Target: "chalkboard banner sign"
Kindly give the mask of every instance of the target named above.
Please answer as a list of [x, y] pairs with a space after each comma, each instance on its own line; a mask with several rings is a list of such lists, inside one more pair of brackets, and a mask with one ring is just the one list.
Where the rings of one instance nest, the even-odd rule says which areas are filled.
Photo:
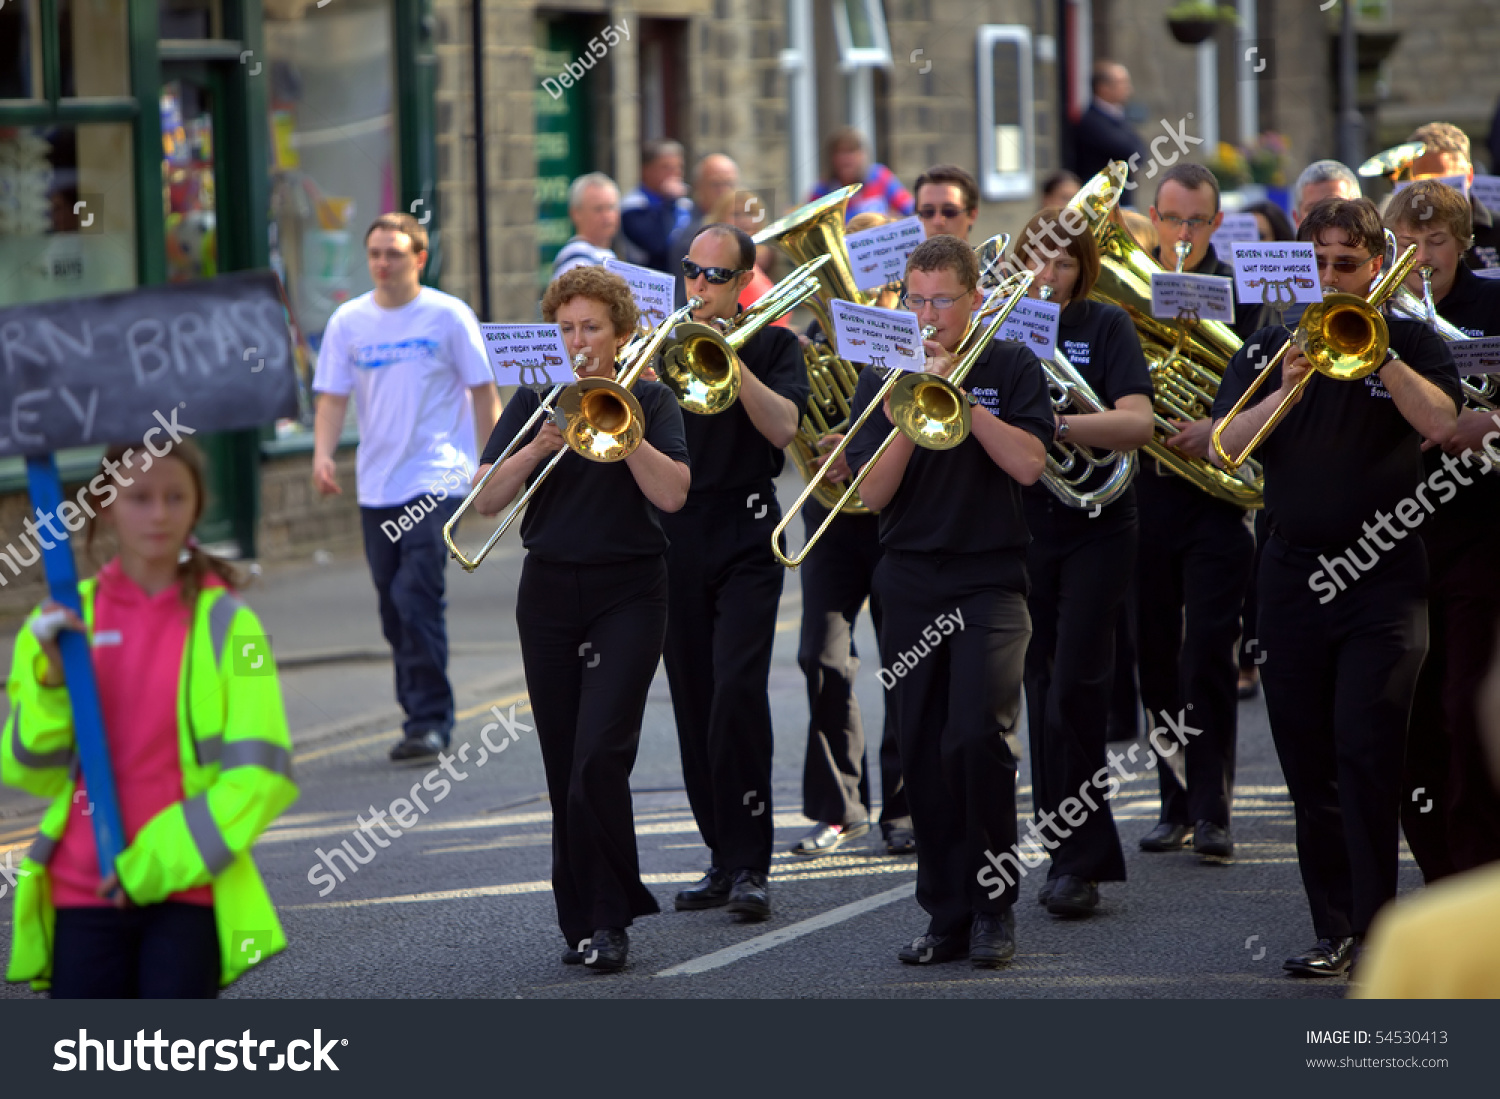
[[298, 414], [292, 342], [279, 282], [271, 271], [255, 271], [105, 295], [28, 304], [0, 309], [0, 457], [44, 454], [70, 447], [137, 441], [164, 418], [182, 425], [182, 434], [253, 427]]

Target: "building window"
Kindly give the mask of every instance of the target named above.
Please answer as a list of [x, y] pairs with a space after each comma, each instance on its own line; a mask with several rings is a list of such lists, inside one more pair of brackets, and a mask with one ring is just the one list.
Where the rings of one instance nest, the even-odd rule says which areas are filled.
[[881, 0], [837, 0], [833, 9], [835, 33], [839, 50], [841, 70], [851, 72], [858, 68], [889, 68], [892, 62], [888, 35]]
[[978, 111], [979, 181], [984, 199], [992, 201], [1024, 199], [1033, 196], [1035, 162], [1031, 31], [1025, 26], [986, 25], [978, 28]]

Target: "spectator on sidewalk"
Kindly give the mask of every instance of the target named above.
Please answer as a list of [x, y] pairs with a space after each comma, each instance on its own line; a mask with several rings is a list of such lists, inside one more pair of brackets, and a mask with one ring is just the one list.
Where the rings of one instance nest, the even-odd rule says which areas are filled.
[[1082, 181], [1073, 172], [1064, 169], [1051, 173], [1042, 183], [1042, 207], [1056, 206], [1060, 207], [1065, 206], [1082, 187]]
[[626, 197], [621, 205], [621, 221], [624, 238], [641, 254], [636, 259], [645, 266], [674, 275], [679, 273], [669, 267], [668, 245], [672, 233], [687, 226], [693, 216], [693, 203], [684, 180], [684, 149], [680, 143], [668, 138], [646, 143], [642, 153], [640, 185]]
[[915, 209], [914, 199], [888, 167], [871, 161], [869, 150], [864, 136], [855, 127], [844, 127], [831, 136], [827, 146], [829, 178], [817, 184], [806, 201], [813, 202], [836, 190], [858, 183], [863, 187], [846, 203], [846, 221], [862, 213], [874, 213], [889, 216], [909, 216]]
[[[182, 440], [94, 495], [99, 521], [117, 536], [119, 553], [79, 587], [83, 618], [49, 600], [17, 636], [7, 687], [11, 714], [0, 737], [0, 772], [5, 783], [53, 801], [18, 871], [7, 875], [15, 887], [14, 928], [7, 979], [51, 989], [52, 998], [211, 998], [251, 967], [285, 948], [287, 940], [249, 853], [256, 837], [298, 797], [290, 772], [291, 743], [274, 663], [258, 618], [233, 592], [240, 575], [232, 564], [205, 553], [190, 536], [206, 502], [204, 458], [190, 440]], [[61, 629], [89, 631], [95, 681], [126, 846], [106, 871], [101, 867], [93, 823], [95, 795], [78, 769], [73, 703], [57, 639]], [[134, 452], [122, 445], [107, 449], [96, 486]], [[220, 948], [229, 931], [254, 937], [255, 954]], [[254, 650], [256, 672], [241, 662]]]
[[337, 308], [327, 325], [312, 386], [318, 394], [312, 483], [322, 495], [341, 494], [334, 455], [352, 392], [356, 397], [361, 436], [356, 458], [356, 477], [366, 556], [378, 595], [382, 630], [394, 653], [396, 695], [405, 714], [404, 739], [391, 750], [391, 760], [434, 758], [448, 745], [454, 720], [453, 693], [448, 679], [444, 589], [445, 550], [441, 529], [461, 502], [476, 468], [478, 449], [498, 420], [499, 402], [476, 317], [465, 303], [419, 282], [428, 255], [426, 230], [408, 213], [387, 213], [376, 219], [366, 234], [367, 263], [375, 288]]
[[1361, 196], [1360, 184], [1355, 173], [1340, 161], [1325, 158], [1311, 164], [1299, 175], [1292, 189], [1292, 204], [1291, 219], [1294, 229], [1314, 205], [1326, 198], [1354, 199]]
[[[1080, 117], [1074, 129], [1074, 161], [1071, 167], [1082, 180], [1089, 180], [1109, 163], [1118, 160], [1134, 165], [1130, 175], [1138, 182], [1148, 160], [1145, 144], [1127, 118], [1125, 106], [1133, 95], [1133, 88], [1127, 68], [1115, 62], [1102, 60], [1095, 64], [1092, 76], [1092, 102]], [[1134, 188], [1125, 191], [1120, 204], [1134, 206]]]
[[553, 279], [578, 266], [600, 265], [616, 256], [611, 247], [620, 228], [621, 216], [619, 191], [613, 180], [602, 172], [591, 172], [576, 178], [569, 187], [569, 215], [577, 233], [558, 251], [553, 263]]

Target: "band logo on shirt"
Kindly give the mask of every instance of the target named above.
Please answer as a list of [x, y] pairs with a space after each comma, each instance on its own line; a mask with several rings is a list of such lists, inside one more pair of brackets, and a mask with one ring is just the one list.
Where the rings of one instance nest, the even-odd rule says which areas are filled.
[[994, 387], [970, 387], [969, 392], [990, 412], [998, 416], [1000, 408], [998, 389]]
[[1370, 396], [1385, 399], [1393, 399], [1391, 394], [1377, 374], [1370, 374], [1364, 379]]
[[438, 357], [439, 343], [431, 339], [415, 338], [392, 343], [361, 346], [355, 348], [355, 366], [367, 369], [375, 369], [395, 363]]
[[1063, 342], [1064, 354], [1074, 366], [1090, 365], [1091, 347], [1087, 342], [1067, 340]]

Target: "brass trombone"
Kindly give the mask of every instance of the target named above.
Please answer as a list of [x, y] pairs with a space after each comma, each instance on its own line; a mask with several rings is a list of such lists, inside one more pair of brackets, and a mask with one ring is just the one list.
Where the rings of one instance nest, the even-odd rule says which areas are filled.
[[[1026, 271], [1010, 276], [987, 298], [982, 308], [973, 314], [954, 354], [954, 366], [948, 378], [934, 373], [893, 371], [840, 441], [776, 527], [771, 538], [772, 551], [782, 564], [795, 570], [840, 513], [844, 501], [855, 496], [867, 475], [878, 463], [900, 433], [926, 449], [945, 450], [959, 446], [969, 435], [971, 424], [970, 404], [958, 388], [1034, 280], [1034, 272]], [[828, 470], [875, 411], [881, 407], [889, 394], [893, 429], [851, 482], [797, 555], [789, 557], [781, 551], [780, 542], [785, 530], [825, 478]], [[936, 331], [932, 325], [921, 330], [924, 341]]]
[[[696, 296], [665, 320], [647, 339], [634, 339], [626, 348], [616, 378], [586, 377], [567, 385], [555, 385], [443, 527], [443, 537], [451, 555], [468, 572], [474, 571], [510, 527], [559, 462], [570, 450], [587, 460], [604, 463], [617, 462], [629, 456], [645, 437], [644, 411], [630, 390], [675, 326], [703, 304]], [[532, 481], [473, 559], [466, 558], [453, 539], [454, 528], [497, 470], [518, 447], [542, 416], [555, 414], [566, 444]], [[573, 358], [575, 372], [585, 359], [582, 352]]]
[[658, 378], [671, 389], [684, 411], [704, 415], [719, 414], [735, 402], [740, 388], [740, 364], [736, 354], [754, 335], [821, 289], [818, 271], [833, 258], [825, 254], [802, 264], [731, 321], [711, 324], [690, 320], [675, 325], [662, 349]]
[[[1213, 428], [1212, 446], [1227, 468], [1233, 469], [1240, 465], [1283, 419], [1317, 372], [1339, 381], [1364, 379], [1384, 364], [1389, 344], [1388, 328], [1379, 308], [1400, 286], [1415, 264], [1416, 245], [1412, 245], [1371, 287], [1367, 297], [1336, 292], [1305, 309], [1296, 331], [1263, 368], [1257, 368], [1256, 376], [1227, 415]], [[1229, 454], [1222, 443], [1222, 434], [1294, 344], [1312, 365], [1237, 457]]]

